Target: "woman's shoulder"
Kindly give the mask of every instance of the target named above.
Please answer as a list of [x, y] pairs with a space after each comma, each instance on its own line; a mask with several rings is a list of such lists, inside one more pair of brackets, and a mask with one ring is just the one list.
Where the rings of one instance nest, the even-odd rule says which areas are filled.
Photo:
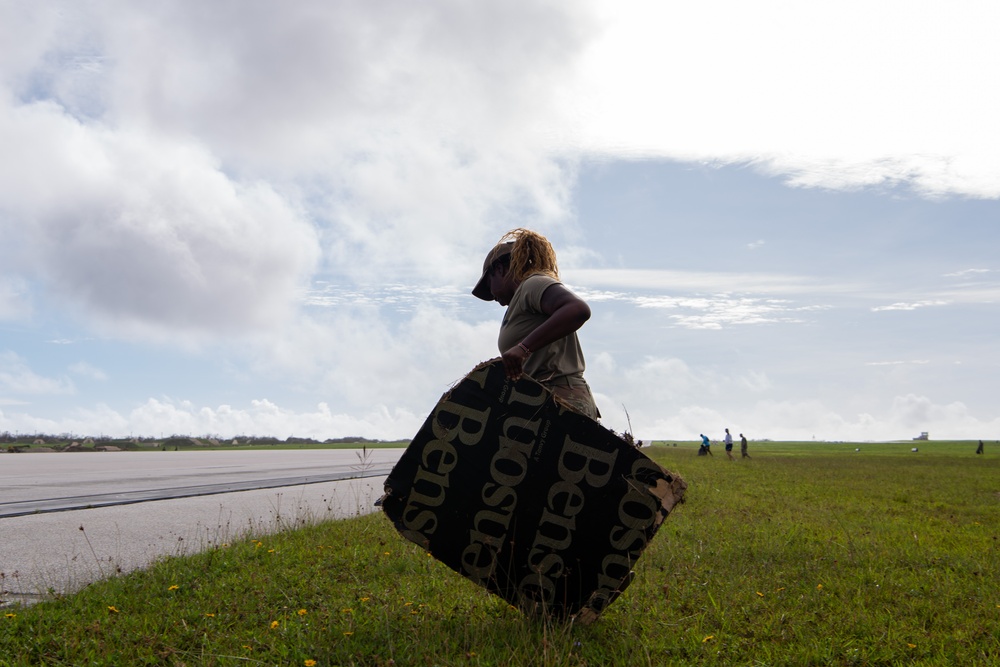
[[530, 310], [540, 310], [542, 296], [550, 286], [562, 283], [549, 275], [539, 273], [535, 273], [524, 279], [517, 288], [513, 301], [522, 303]]
[[554, 284], [561, 284], [561, 281], [547, 274], [539, 273], [535, 273], [524, 279], [523, 284], [527, 286], [530, 285], [532, 289], [544, 289]]

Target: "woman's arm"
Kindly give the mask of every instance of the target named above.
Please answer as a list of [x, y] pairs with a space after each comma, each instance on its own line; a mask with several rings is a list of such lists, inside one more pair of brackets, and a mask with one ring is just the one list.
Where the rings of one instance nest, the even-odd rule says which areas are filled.
[[[551, 284], [543, 293], [540, 301], [541, 311], [549, 317], [519, 342], [533, 352], [578, 330], [590, 317], [591, 311], [587, 303], [560, 284]], [[516, 345], [502, 354], [507, 377], [517, 380], [523, 372], [523, 364], [529, 355], [520, 345]]]

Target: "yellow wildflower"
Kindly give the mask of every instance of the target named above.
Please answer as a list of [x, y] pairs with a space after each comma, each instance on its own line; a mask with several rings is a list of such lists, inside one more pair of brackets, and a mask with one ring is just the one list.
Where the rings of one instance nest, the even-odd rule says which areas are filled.
[[5, 617], [9, 619], [12, 619], [16, 617], [16, 614], [12, 613], [9, 613], [5, 614]]
[[916, 647], [916, 645], [911, 643], [907, 643], [907, 646], [912, 649]]
[[298, 612], [297, 612], [299, 616], [303, 616], [307, 614], [308, 613], [306, 609], [302, 608], [304, 609], [299, 609]]
[[119, 613], [119, 611], [116, 607], [112, 605], [113, 606], [108, 606], [107, 608], [110, 613]]
[[310, 659], [306, 659], [304, 662], [305, 667], [313, 667], [317, 664], [316, 660]]
[[277, 629], [280, 625], [279, 621], [276, 620], [271, 622], [270, 627], [272, 629]]
[[758, 591], [756, 594], [761, 597], [764, 597], [764, 595], [763, 593]]
[[216, 614], [208, 612], [210, 613], [204, 613], [205, 617], [215, 617], [215, 615]]
[[817, 590], [821, 590], [823, 587], [822, 583], [817, 585]]
[[702, 643], [706, 643], [715, 638], [714, 635], [707, 635], [702, 641]]
[[345, 631], [343, 634], [346, 636], [350, 636], [354, 634], [353, 631]]
[[168, 587], [168, 591], [172, 591], [180, 589], [178, 585], [172, 585]]

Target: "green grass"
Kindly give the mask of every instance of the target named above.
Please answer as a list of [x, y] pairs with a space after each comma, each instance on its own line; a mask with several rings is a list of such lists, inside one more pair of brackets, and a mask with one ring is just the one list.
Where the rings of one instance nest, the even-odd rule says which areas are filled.
[[529, 620], [403, 540], [380, 513], [247, 539], [191, 556], [168, 558], [147, 570], [99, 582], [72, 596], [0, 611], [0, 665], [303, 665], [311, 659], [318, 665], [985, 665], [1000, 664], [1000, 447], [988, 442], [985, 456], [975, 456], [975, 443], [931, 443], [750, 443], [751, 460], [728, 461], [721, 449], [712, 457], [696, 457], [694, 443], [651, 447], [647, 452], [690, 482], [687, 500], [668, 519], [636, 566], [637, 579], [594, 625], [586, 627]]

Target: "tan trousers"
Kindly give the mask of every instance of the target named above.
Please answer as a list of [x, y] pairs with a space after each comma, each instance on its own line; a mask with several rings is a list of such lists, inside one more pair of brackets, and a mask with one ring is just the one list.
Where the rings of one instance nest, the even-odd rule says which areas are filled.
[[575, 378], [571, 381], [565, 378], [561, 378], [542, 383], [550, 389], [560, 403], [595, 420], [601, 417], [588, 384], [581, 378]]

